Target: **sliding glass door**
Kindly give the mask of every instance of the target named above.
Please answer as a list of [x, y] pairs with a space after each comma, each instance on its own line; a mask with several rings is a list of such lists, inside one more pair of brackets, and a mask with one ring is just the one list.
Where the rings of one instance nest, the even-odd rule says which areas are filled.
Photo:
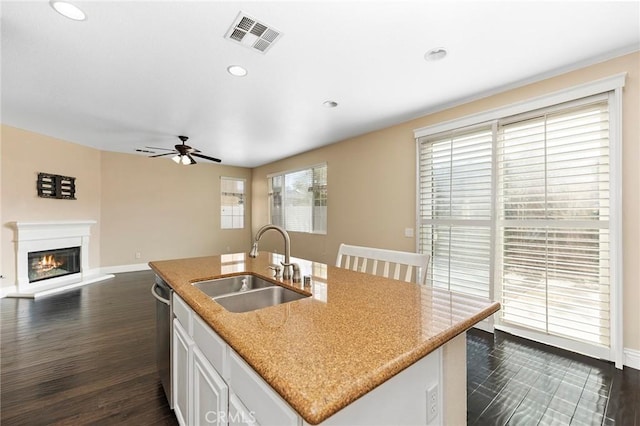
[[514, 333], [602, 358], [611, 359], [611, 246], [610, 213], [612, 208], [609, 113], [609, 94], [604, 94], [495, 120], [482, 124], [419, 138], [419, 251], [432, 255], [429, 278], [432, 285], [456, 291], [490, 297], [501, 302], [502, 308], [496, 318], [496, 326]]

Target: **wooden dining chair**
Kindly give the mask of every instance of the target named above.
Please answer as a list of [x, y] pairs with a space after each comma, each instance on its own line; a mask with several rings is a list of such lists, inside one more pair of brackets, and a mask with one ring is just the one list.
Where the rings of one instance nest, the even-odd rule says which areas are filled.
[[[425, 284], [428, 270], [428, 264], [431, 257], [427, 254], [422, 254], [375, 248], [350, 245], [342, 243], [339, 248], [336, 262], [336, 266], [343, 268], [399, 280], [402, 274], [404, 281]], [[392, 276], [390, 276], [391, 269], [393, 269]]]

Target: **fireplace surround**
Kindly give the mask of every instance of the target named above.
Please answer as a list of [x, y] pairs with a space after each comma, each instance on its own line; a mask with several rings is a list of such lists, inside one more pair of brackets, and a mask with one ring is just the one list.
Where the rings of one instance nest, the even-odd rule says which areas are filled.
[[16, 286], [17, 292], [8, 294], [9, 297], [29, 297], [34, 298], [55, 293], [90, 283], [113, 277], [113, 275], [99, 275], [99, 269], [93, 270], [89, 269], [89, 258], [91, 226], [96, 224], [95, 220], [77, 221], [17, 222], [13, 222], [15, 229], [16, 264]]

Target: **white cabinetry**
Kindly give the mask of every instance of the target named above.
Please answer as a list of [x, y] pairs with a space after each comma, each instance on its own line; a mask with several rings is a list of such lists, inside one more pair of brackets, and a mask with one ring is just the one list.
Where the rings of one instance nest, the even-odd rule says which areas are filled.
[[197, 347], [194, 347], [193, 354], [193, 377], [192, 398], [193, 402], [192, 411], [193, 424], [197, 426], [203, 425], [220, 424], [226, 424], [227, 420], [228, 404], [228, 388], [225, 382], [206, 359]]
[[218, 424], [264, 426], [298, 426], [302, 424], [302, 418], [198, 316], [179, 296], [174, 293], [174, 366], [172, 370], [175, 412], [180, 425], [207, 425]]
[[248, 424], [259, 426], [260, 425], [255, 418], [254, 414], [248, 410], [236, 395], [232, 391], [229, 395], [229, 426], [244, 426]]
[[191, 398], [191, 390], [192, 358], [191, 354], [193, 346], [193, 341], [176, 318], [173, 323], [173, 364], [172, 368], [173, 398], [174, 411], [178, 421], [182, 425], [189, 425], [191, 420], [189, 402]]
[[226, 425], [228, 417], [228, 385], [200, 349], [193, 331], [198, 326], [194, 324], [193, 312], [179, 297], [174, 294], [174, 313], [176, 317], [173, 324], [174, 338], [172, 376], [175, 414], [178, 421], [181, 425], [195, 426], [206, 425]]

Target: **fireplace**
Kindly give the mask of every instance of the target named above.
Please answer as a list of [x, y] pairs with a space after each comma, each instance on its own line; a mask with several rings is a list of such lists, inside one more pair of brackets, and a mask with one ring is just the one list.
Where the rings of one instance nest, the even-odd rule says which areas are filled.
[[90, 251], [90, 228], [97, 222], [92, 220], [75, 221], [19, 222], [13, 222], [16, 232], [15, 236], [16, 256], [16, 279], [15, 292], [8, 292], [7, 297], [25, 297], [36, 298], [78, 287], [83, 285], [113, 277], [113, 275], [102, 274], [99, 268], [93, 269], [89, 267]]
[[28, 274], [29, 282], [31, 283], [81, 272], [81, 261], [80, 263], [81, 246], [65, 248], [28, 252]]

